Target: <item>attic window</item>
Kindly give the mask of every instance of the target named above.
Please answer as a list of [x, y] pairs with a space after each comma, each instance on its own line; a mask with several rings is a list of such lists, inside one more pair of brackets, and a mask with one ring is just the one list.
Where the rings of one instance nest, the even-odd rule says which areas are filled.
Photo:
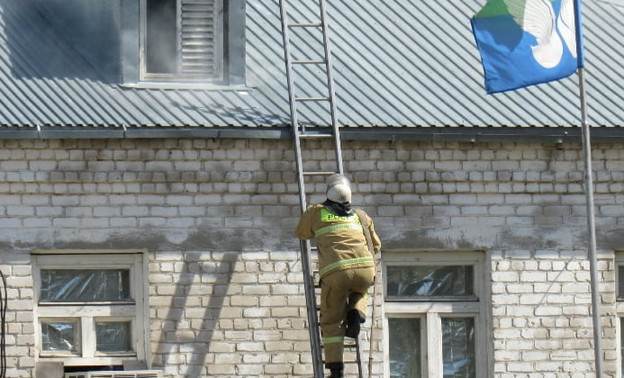
[[223, 24], [224, 20], [223, 0], [142, 0], [142, 28], [141, 81], [219, 82], [223, 80], [224, 40]]

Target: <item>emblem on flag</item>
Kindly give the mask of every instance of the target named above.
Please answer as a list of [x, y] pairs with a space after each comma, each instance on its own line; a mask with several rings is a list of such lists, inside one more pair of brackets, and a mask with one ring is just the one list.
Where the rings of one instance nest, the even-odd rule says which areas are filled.
[[470, 20], [484, 70], [486, 92], [491, 93], [501, 92], [559, 79], [569, 76], [582, 66], [582, 57], [578, 58], [576, 19], [576, 0], [489, 0], [484, 7]]

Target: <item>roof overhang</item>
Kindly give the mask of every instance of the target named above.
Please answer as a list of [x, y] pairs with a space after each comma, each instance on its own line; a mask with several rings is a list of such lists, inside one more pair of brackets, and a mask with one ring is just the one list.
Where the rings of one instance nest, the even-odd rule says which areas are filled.
[[[567, 142], [578, 143], [582, 141], [582, 127], [406, 127], [341, 127], [341, 140], [398, 141], [402, 140], [444, 142], [537, 142], [561, 144]], [[250, 139], [292, 139], [292, 133], [289, 127], [147, 127], [82, 127], [46, 126], [44, 127], [14, 127], [0, 128], [0, 139], [164, 139], [175, 138]], [[624, 143], [624, 128], [614, 127], [591, 127], [590, 133], [593, 142]], [[308, 133], [314, 133], [315, 128], [308, 128]]]

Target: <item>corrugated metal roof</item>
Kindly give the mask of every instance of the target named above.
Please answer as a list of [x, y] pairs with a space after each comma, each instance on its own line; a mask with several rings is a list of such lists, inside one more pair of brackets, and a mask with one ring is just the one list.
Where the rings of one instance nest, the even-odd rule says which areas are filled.
[[[427, 0], [356, 1], [328, 0], [340, 124], [348, 126], [444, 127], [471, 126], [572, 126], [580, 123], [577, 75], [559, 81], [495, 95], [485, 95], [479, 58], [470, 27], [470, 19], [484, 4], [486, 0], [441, 1]], [[3, 0], [0, 4], [0, 124], [6, 127], [48, 125], [122, 128], [127, 127], [205, 127], [225, 126], [272, 127], [287, 125], [289, 120], [278, 2], [274, 0], [248, 0], [247, 5], [247, 88], [229, 90], [156, 89], [124, 87], [117, 80], [120, 68], [115, 66], [100, 67], [75, 46], [71, 37], [72, 24], [53, 19], [45, 0]], [[624, 18], [624, 5], [597, 0], [583, 2], [588, 114], [591, 125], [600, 126], [622, 126], [624, 118], [624, 71], [624, 30], [618, 21]], [[308, 2], [292, 1], [294, 15], [303, 19], [310, 11]]]

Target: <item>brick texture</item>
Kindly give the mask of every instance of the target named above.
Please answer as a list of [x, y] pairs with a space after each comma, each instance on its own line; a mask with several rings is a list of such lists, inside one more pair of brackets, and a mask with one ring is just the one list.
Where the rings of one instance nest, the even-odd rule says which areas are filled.
[[[0, 269], [7, 278], [7, 377], [32, 377], [37, 359], [33, 305], [34, 295], [30, 251], [34, 249], [148, 249], [149, 271], [151, 366], [163, 370], [166, 377], [291, 377], [312, 375], [298, 245], [292, 233], [299, 211], [292, 147], [288, 140], [185, 140], [0, 140], [0, 177]], [[556, 146], [518, 143], [432, 143], [399, 141], [392, 144], [349, 140], [343, 143], [345, 167], [354, 184], [353, 202], [371, 214], [386, 249], [489, 250], [492, 276], [487, 277], [491, 318], [489, 334], [492, 376], [503, 378], [552, 377], [594, 377], [590, 269], [586, 254], [587, 235], [581, 145]], [[598, 226], [602, 337], [606, 375], [614, 378], [620, 363], [614, 255], [623, 244], [622, 178], [624, 174], [624, 151], [616, 145], [594, 146], [595, 160], [602, 162], [596, 175], [596, 221]], [[378, 299], [374, 353], [374, 376], [383, 377], [383, 307]], [[305, 163], [322, 167], [330, 153], [318, 142], [312, 142]], [[323, 180], [310, 179], [311, 203], [324, 199]], [[365, 340], [363, 354], [368, 357], [369, 342]]]

